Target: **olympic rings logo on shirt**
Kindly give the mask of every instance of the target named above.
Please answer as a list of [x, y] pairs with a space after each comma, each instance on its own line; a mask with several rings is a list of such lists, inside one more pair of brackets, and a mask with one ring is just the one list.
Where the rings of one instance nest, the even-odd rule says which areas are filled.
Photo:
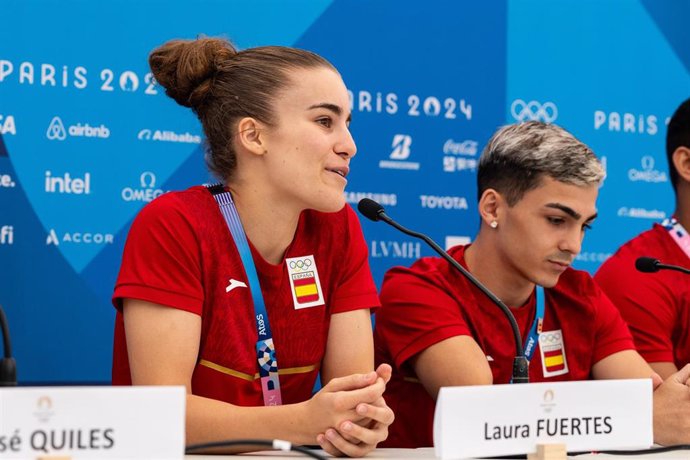
[[537, 101], [532, 101], [526, 102], [521, 99], [515, 99], [511, 105], [511, 114], [515, 120], [520, 122], [529, 121], [541, 121], [547, 123], [555, 121], [558, 115], [558, 110], [555, 104], [549, 101], [543, 104]]
[[560, 343], [562, 338], [561, 337], [561, 333], [559, 332], [550, 332], [548, 333], [544, 333], [540, 334], [540, 338], [539, 339], [540, 343], [545, 344], [547, 344]]
[[307, 258], [308, 259], [298, 260], [293, 260], [289, 262], [289, 266], [291, 270], [301, 270], [303, 271], [309, 269], [309, 268], [312, 264], [312, 260]]

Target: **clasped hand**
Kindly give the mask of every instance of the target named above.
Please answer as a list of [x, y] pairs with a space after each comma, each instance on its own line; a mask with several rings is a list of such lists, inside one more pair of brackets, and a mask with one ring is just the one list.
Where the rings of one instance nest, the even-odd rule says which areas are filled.
[[652, 377], [654, 389], [653, 401], [654, 435], [654, 442], [662, 445], [685, 444], [690, 443], [690, 364], [688, 364], [663, 382], [657, 374]]
[[394, 416], [392, 410], [386, 405], [383, 395], [387, 383], [390, 379], [392, 370], [388, 364], [381, 364], [374, 373], [358, 374], [333, 379], [318, 392], [309, 402], [314, 410], [310, 412], [316, 416], [319, 429], [316, 440], [323, 450], [332, 455], [339, 456], [361, 457], [373, 450], [377, 444], [387, 438], [389, 425], [393, 422]]

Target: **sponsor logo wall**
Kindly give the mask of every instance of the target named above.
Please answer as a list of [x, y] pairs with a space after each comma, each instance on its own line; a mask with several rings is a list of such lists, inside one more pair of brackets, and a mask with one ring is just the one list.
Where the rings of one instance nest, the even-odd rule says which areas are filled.
[[[75, 1], [52, 4], [31, 0], [4, 5], [0, 57], [0, 249], [3, 262], [0, 280], [0, 302], [9, 315], [21, 382], [105, 382], [109, 380], [114, 307], [109, 303], [127, 232], [138, 211], [157, 196], [211, 180], [203, 162], [203, 133], [192, 113], [166, 97], [148, 70], [146, 60], [151, 49], [169, 39], [204, 34], [228, 36], [240, 47], [270, 44], [297, 46], [322, 54], [337, 65], [348, 87], [353, 117], [351, 128], [358, 146], [344, 199], [353, 206], [364, 197], [379, 201], [396, 221], [429, 235], [445, 248], [471, 241], [478, 227], [475, 182], [479, 158], [488, 138], [500, 124], [537, 119], [562, 125], [586, 142], [605, 162], [607, 175], [599, 203], [600, 217], [585, 242], [576, 266], [593, 272], [623, 241], [672, 213], [672, 196], [664, 151], [665, 128], [674, 107], [690, 94], [690, 37], [680, 13], [668, 14], [671, 3], [646, 1], [616, 2], [617, 10], [607, 7], [613, 0], [591, 3], [505, 0], [485, 5], [467, 0], [403, 6], [391, 0], [375, 5], [337, 0], [292, 5], [269, 1], [272, 15], [259, 14], [266, 6], [236, 1], [188, 9], [186, 0], [173, 3], [186, 11], [184, 24], [177, 20], [174, 10], [133, 2], [98, 20]], [[383, 224], [361, 219], [376, 283], [380, 283], [387, 268], [433, 254], [431, 249]], [[357, 34], [349, 34], [347, 43], [333, 39], [333, 29], [356, 24]], [[23, 41], [14, 39], [28, 22], [36, 33]], [[534, 49], [535, 37], [550, 37], [553, 47]], [[594, 23], [593, 35], [581, 40], [581, 25]], [[80, 31], [78, 44], [61, 32], [66, 28]], [[157, 17], [156, 25], [141, 23], [139, 17]]]

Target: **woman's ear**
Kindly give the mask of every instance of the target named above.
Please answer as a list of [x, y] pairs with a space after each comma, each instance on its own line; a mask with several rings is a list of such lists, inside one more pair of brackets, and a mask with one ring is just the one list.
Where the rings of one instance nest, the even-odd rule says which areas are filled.
[[265, 127], [263, 124], [254, 118], [250, 117], [245, 117], [239, 121], [237, 128], [238, 132], [237, 137], [237, 141], [244, 149], [253, 154], [258, 155], [263, 155], [267, 153], [264, 131]]

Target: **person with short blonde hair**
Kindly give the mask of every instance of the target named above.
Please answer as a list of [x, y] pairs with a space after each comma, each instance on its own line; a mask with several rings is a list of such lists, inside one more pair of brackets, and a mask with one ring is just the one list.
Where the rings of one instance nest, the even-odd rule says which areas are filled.
[[[654, 440], [660, 444], [690, 441], [690, 392], [684, 382], [690, 377], [690, 365], [663, 382], [637, 353], [629, 330], [613, 304], [586, 272], [570, 268], [597, 213], [596, 200], [604, 170], [590, 148], [562, 128], [538, 121], [501, 127], [489, 141], [480, 158], [478, 169], [478, 208], [481, 226], [473, 243], [449, 249], [449, 254], [508, 306], [516, 319], [529, 363], [529, 381], [540, 382], [624, 378], [653, 378], [656, 389], [654, 395]], [[394, 369], [385, 397], [397, 415], [385, 447], [419, 447], [432, 445], [432, 427], [436, 395], [442, 386], [505, 384], [511, 382], [515, 345], [511, 326], [501, 310], [442, 258], [424, 257], [409, 267], [394, 267], [385, 276], [381, 292], [382, 307], [376, 314], [375, 347], [378, 363], [390, 363]]]

